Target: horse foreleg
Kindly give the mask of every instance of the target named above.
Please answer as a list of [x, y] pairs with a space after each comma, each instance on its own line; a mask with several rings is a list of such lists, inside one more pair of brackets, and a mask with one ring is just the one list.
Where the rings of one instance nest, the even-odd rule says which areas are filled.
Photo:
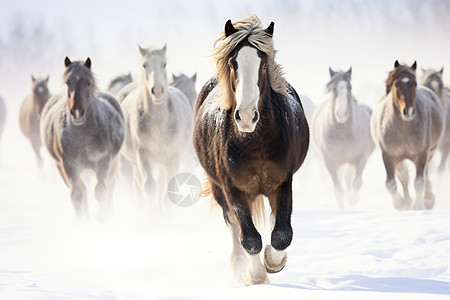
[[403, 192], [404, 209], [408, 209], [411, 207], [412, 201], [411, 197], [409, 193], [409, 174], [407, 166], [405, 162], [405, 161], [398, 163], [396, 169], [396, 176], [399, 180], [402, 186]]
[[43, 160], [40, 151], [41, 144], [40, 137], [38, 138], [32, 137], [31, 140], [32, 147], [36, 155], [38, 167], [41, 168], [43, 164]]
[[235, 215], [228, 218], [231, 225], [231, 229], [233, 237], [234, 248], [238, 247], [236, 243], [240, 241], [241, 246], [247, 252], [244, 254], [248, 256], [247, 270], [243, 274], [244, 284], [249, 285], [268, 282], [267, 275], [264, 265], [261, 263], [259, 255], [262, 248], [262, 240], [260, 235], [254, 225], [250, 210], [249, 205], [253, 199], [250, 196], [243, 193], [236, 188], [232, 187], [227, 190], [228, 196], [231, 200], [233, 211]]
[[109, 158], [107, 158], [98, 162], [96, 168], [97, 183], [95, 187], [95, 197], [100, 205], [100, 209], [97, 217], [101, 220], [105, 220], [109, 218], [113, 208], [113, 203], [112, 194], [114, 183], [114, 174], [115, 166], [111, 165], [115, 162]]
[[343, 205], [344, 191], [339, 180], [338, 173], [338, 171], [339, 167], [335, 164], [331, 162], [328, 158], [324, 158], [326, 167], [332, 179], [334, 187], [334, 192], [340, 208], [343, 208]]
[[427, 178], [425, 178], [425, 170], [428, 158], [426, 153], [421, 153], [417, 158], [415, 162], [416, 168], [416, 175], [414, 183], [416, 194], [414, 209], [419, 210], [425, 209], [424, 200], [424, 195], [426, 183]]
[[87, 197], [86, 188], [84, 184], [81, 179], [80, 175], [75, 168], [67, 164], [62, 164], [61, 170], [64, 174], [67, 179], [68, 186], [70, 190], [70, 194], [72, 203], [74, 207], [77, 217], [82, 218], [88, 216]]
[[406, 209], [404, 206], [402, 197], [400, 195], [397, 190], [397, 184], [395, 178], [395, 170], [397, 163], [394, 159], [385, 152], [383, 152], [382, 155], [383, 161], [385, 166], [386, 174], [386, 180], [385, 185], [392, 198], [394, 206], [396, 209], [401, 210]]
[[[264, 250], [264, 264], [268, 273], [276, 273], [282, 270], [284, 267], [287, 261], [287, 256], [286, 251], [283, 250], [279, 251], [275, 249], [272, 245], [267, 245]], [[271, 223], [271, 229], [273, 229], [275, 225], [275, 215], [273, 212], [270, 219]], [[271, 200], [270, 203], [274, 203]], [[272, 210], [274, 209], [273, 207]]]

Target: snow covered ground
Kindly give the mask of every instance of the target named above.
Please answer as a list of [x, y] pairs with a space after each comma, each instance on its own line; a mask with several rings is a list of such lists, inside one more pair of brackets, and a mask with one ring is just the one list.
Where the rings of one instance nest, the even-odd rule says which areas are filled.
[[[399, 1], [392, 7], [369, 1], [353, 6], [351, 0], [335, 7], [335, 1], [236, 1], [232, 2], [136, 1], [128, 6], [118, 1], [109, 1], [109, 10], [102, 11], [102, 1], [78, 1], [75, 8], [64, 2], [45, 0], [38, 2], [0, 0], [0, 93], [7, 103], [9, 112], [6, 130], [0, 144], [0, 299], [354, 299], [450, 299], [450, 197], [447, 190], [450, 179], [450, 169], [442, 176], [432, 175], [437, 204], [432, 211], [396, 211], [384, 186], [385, 174], [379, 150], [373, 153], [365, 170], [360, 202], [353, 208], [338, 209], [331, 183], [318, 156], [312, 152], [294, 179], [294, 210], [292, 220], [294, 238], [288, 250], [288, 263], [282, 272], [269, 276], [271, 284], [246, 287], [233, 281], [229, 263], [231, 240], [220, 213], [210, 208], [208, 199], [202, 199], [192, 207], [172, 209], [164, 225], [155, 226], [147, 222], [134, 208], [129, 190], [120, 181], [115, 194], [115, 212], [109, 222], [101, 223], [94, 219], [81, 223], [76, 221], [68, 192], [47, 155], [43, 171], [38, 170], [30, 145], [18, 129], [18, 106], [28, 92], [30, 75], [51, 73], [51, 91], [57, 92], [65, 54], [80, 58], [91, 57], [101, 87], [105, 87], [109, 79], [123, 72], [135, 72], [137, 57], [136, 44], [161, 46], [168, 41], [168, 72], [198, 73], [198, 90], [212, 73], [213, 67], [207, 55], [227, 19], [237, 20], [248, 12], [257, 13], [265, 24], [275, 20], [275, 44], [279, 52], [279, 62], [285, 66], [286, 76], [299, 92], [308, 96], [318, 105], [325, 97], [323, 90], [328, 78], [328, 66], [345, 69], [353, 66], [353, 90], [359, 100], [372, 106], [383, 93], [383, 83], [396, 58], [410, 64], [417, 58], [420, 67], [450, 67], [450, 41], [438, 26], [449, 25], [448, 20], [429, 8], [434, 5], [446, 13], [449, 8], [445, 1], [430, 1], [415, 14], [407, 9], [412, 1]], [[11, 40], [9, 28], [12, 20], [23, 20], [25, 33], [28, 27], [43, 20], [44, 35], [53, 43], [50, 54], [40, 57], [55, 60], [38, 63], [31, 59], [20, 65], [11, 64], [12, 50], [2, 52]], [[94, 215], [97, 203], [90, 197], [89, 202]], [[397, 18], [382, 18], [384, 10]], [[266, 243], [271, 232], [263, 231]], [[197, 176], [202, 179], [201, 170], [196, 170]]]

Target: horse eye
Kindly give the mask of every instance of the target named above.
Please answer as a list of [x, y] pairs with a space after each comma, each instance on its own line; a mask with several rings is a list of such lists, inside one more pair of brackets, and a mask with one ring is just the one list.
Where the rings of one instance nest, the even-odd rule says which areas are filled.
[[164, 69], [166, 67], [166, 63], [164, 63]]
[[268, 65], [264, 65], [263, 69], [266, 70], [268, 69]]
[[146, 69], [146, 64], [143, 64], [143, 68]]

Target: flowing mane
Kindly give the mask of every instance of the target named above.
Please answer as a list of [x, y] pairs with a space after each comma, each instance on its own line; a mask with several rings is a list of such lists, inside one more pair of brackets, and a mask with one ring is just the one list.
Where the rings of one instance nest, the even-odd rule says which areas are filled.
[[416, 78], [415, 77], [415, 70], [412, 68], [408, 66], [402, 65], [400, 65], [396, 67], [389, 73], [388, 78], [386, 81], [386, 94], [387, 96], [390, 92], [395, 80], [396, 80], [403, 76], [408, 76]]
[[283, 76], [282, 67], [275, 62], [276, 51], [274, 49], [272, 37], [262, 28], [260, 19], [255, 14], [232, 24], [238, 30], [226, 38], [225, 33], [213, 43], [215, 47], [212, 54], [216, 65], [216, 69], [219, 83], [221, 87], [221, 92], [219, 106], [226, 110], [230, 109], [232, 105], [232, 101], [233, 93], [231, 89], [230, 78], [230, 69], [228, 65], [228, 61], [233, 51], [242, 41], [247, 40], [253, 46], [259, 50], [267, 54], [268, 58], [268, 71], [271, 88], [276, 92], [283, 95], [287, 98], [287, 83]]

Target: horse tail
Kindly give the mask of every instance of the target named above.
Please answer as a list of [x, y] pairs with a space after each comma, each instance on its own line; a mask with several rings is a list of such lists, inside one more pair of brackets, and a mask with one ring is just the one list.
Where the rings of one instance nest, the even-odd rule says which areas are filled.
[[266, 222], [266, 215], [264, 201], [264, 196], [260, 194], [255, 199], [252, 204], [251, 209], [252, 220], [256, 227], [264, 227]]

